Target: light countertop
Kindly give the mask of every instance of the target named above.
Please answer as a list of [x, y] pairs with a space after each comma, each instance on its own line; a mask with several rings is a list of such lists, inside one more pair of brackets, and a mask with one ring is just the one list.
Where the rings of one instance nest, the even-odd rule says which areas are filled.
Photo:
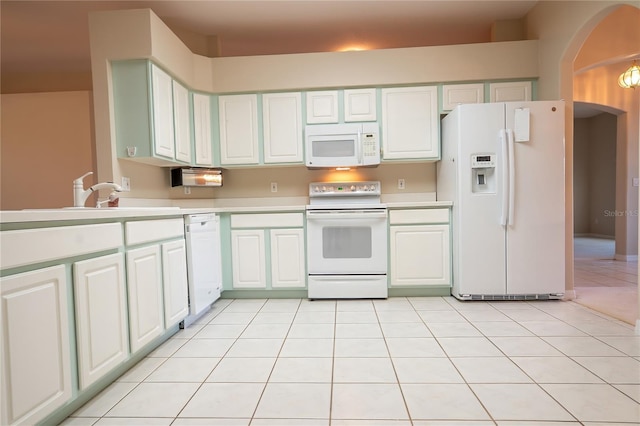
[[[204, 213], [251, 213], [274, 212], [304, 212], [308, 201], [307, 197], [273, 197], [269, 198], [235, 199], [195, 200], [185, 202], [181, 200], [167, 200], [171, 203], [182, 205], [164, 206], [126, 206], [114, 208], [70, 208], [48, 209], [35, 209], [4, 211], [0, 211], [0, 224], [14, 223], [39, 222], [72, 221], [137, 218], [144, 217], [155, 218]], [[453, 203], [449, 201], [435, 201], [435, 196], [428, 194], [396, 194], [382, 195], [381, 200], [388, 208], [419, 208], [450, 207]], [[143, 204], [144, 200], [130, 201]]]

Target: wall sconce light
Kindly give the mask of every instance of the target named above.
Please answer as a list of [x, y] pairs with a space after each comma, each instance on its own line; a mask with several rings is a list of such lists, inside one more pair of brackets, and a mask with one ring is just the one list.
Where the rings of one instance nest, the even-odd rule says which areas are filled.
[[619, 76], [618, 81], [619, 86], [623, 88], [630, 88], [634, 89], [640, 85], [640, 66], [637, 65], [635, 59], [629, 68]]

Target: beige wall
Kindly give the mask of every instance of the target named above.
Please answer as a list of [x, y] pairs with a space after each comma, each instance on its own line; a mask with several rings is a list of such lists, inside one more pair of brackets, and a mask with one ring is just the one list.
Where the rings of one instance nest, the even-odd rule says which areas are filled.
[[617, 122], [616, 116], [606, 113], [602, 113], [592, 117], [574, 120], [574, 230], [575, 234], [615, 238], [616, 198], [616, 144]]
[[573, 160], [574, 164], [573, 171], [573, 181], [574, 185], [573, 189], [574, 197], [573, 203], [574, 215], [574, 223], [573, 230], [574, 234], [583, 235], [588, 235], [590, 231], [589, 198], [590, 191], [589, 182], [589, 123], [587, 119], [574, 119], [574, 155]]
[[[321, 170], [309, 170], [304, 167], [233, 169], [225, 170], [223, 174], [223, 186], [219, 188], [192, 188], [190, 196], [185, 196], [182, 188], [178, 187], [171, 190], [170, 195], [172, 199], [191, 199], [195, 197], [216, 198], [256, 198], [276, 196], [281, 197], [308, 197], [308, 184], [312, 182], [335, 181], [377, 180], [381, 181], [383, 194], [435, 193], [436, 189], [435, 170], [435, 163], [424, 163], [392, 164], [383, 164], [375, 168], [362, 168], [349, 171]], [[400, 191], [397, 187], [397, 179], [405, 179], [405, 189]], [[270, 192], [270, 182], [277, 182], [278, 192], [274, 194]]]
[[[0, 173], [1, 179], [0, 206], [2, 210], [33, 208], [59, 208], [73, 205], [72, 180], [96, 168], [93, 149], [92, 106], [91, 92], [83, 92], [65, 92], [22, 94], [5, 94], [0, 97], [1, 109], [1, 143]], [[95, 182], [95, 177], [87, 177], [85, 181], [88, 186]]]

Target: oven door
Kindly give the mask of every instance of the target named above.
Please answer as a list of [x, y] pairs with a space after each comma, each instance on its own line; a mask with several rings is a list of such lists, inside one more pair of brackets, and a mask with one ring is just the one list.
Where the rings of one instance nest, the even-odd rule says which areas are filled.
[[347, 275], [358, 274], [374, 275], [387, 273], [387, 209], [362, 209], [334, 210], [307, 210], [307, 245], [308, 267], [309, 275], [327, 275], [336, 274]]

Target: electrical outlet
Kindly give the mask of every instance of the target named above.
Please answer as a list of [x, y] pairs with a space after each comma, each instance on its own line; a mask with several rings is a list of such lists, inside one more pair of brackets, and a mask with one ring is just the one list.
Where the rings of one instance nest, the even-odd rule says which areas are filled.
[[184, 194], [187, 195], [191, 194], [191, 188], [187, 186], [182, 187], [184, 188]]
[[405, 179], [398, 179], [398, 189], [404, 190], [405, 188]]
[[271, 192], [276, 193], [274, 192], [278, 192], [278, 189], [277, 182], [271, 182]]
[[124, 192], [125, 191], [130, 191], [131, 189], [131, 185], [130, 178], [128, 177], [122, 177], [121, 180], [121, 186]]

